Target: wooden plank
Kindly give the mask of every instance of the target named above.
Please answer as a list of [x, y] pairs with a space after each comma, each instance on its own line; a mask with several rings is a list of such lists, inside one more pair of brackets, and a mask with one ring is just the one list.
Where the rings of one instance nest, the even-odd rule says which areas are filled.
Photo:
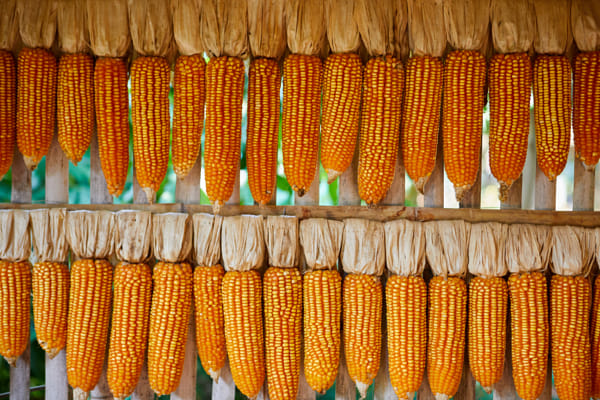
[[301, 197], [294, 191], [294, 203], [297, 205], [319, 205], [319, 192], [320, 180], [319, 167], [321, 163], [317, 162], [317, 166], [314, 178], [308, 191]]
[[12, 168], [12, 174], [11, 203], [15, 203], [19, 204], [24, 203], [32, 203], [32, 198], [31, 171], [28, 170], [24, 163], [22, 156], [18, 150], [17, 146], [15, 146]]
[[101, 164], [99, 156], [98, 140], [96, 130], [95, 128], [90, 145], [90, 202], [95, 203], [108, 204], [113, 202], [113, 198], [108, 191], [104, 174], [101, 168]]
[[351, 165], [343, 173], [339, 178], [338, 187], [338, 202], [339, 206], [358, 205], [362, 204], [359, 196], [357, 182], [358, 176], [357, 172], [358, 168], [358, 152], [359, 146], [357, 141], [356, 149], [354, 155]]
[[139, 183], [136, 176], [136, 172], [135, 163], [133, 163], [133, 168], [132, 166], [133, 171], [132, 175], [133, 199], [134, 203], [139, 204], [149, 204], [149, 202], [146, 195], [139, 184]]
[[405, 200], [405, 170], [403, 164], [401, 146], [398, 146], [398, 153], [396, 163], [394, 170], [394, 178], [392, 182], [391, 186], [381, 204], [384, 205], [403, 205]]
[[574, 179], [573, 202], [573, 210], [578, 211], [593, 211], [594, 205], [595, 181], [595, 167], [589, 171], [585, 169], [581, 161], [575, 158], [574, 163]]
[[501, 202], [501, 209], [520, 209], [522, 205], [522, 187], [523, 177], [521, 176], [515, 181], [509, 190], [506, 202]]
[[549, 181], [540, 168], [537, 165], [536, 169], [535, 188], [535, 210], [555, 210], [556, 202], [556, 181]]
[[380, 368], [374, 382], [374, 400], [384, 400], [397, 398], [390, 380], [389, 369], [389, 365], [387, 343], [387, 335], [386, 322], [383, 320], [384, 329], [382, 330], [381, 349], [381, 359]]
[[335, 400], [356, 400], [357, 396], [357, 393], [355, 384], [352, 380], [348, 372], [347, 367], [344, 348], [343, 334], [342, 336], [340, 346], [340, 362], [338, 370], [338, 373], [335, 384]]
[[425, 207], [433, 207], [444, 208], [444, 170], [443, 147], [441, 123], [440, 126], [438, 139], [436, 161], [434, 169], [425, 186], [424, 192], [425, 202], [424, 201]]
[[30, 397], [30, 345], [28, 344], [24, 353], [16, 360], [16, 367], [10, 367], [10, 384], [9, 389], [10, 391], [9, 400], [28, 400]]

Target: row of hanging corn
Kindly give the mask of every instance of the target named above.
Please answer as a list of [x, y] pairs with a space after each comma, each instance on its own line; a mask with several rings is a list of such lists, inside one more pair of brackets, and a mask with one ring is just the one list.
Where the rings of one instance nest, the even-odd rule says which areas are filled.
[[[343, 347], [348, 371], [363, 398], [380, 369], [381, 346], [387, 346], [391, 383], [398, 398], [411, 400], [423, 381], [426, 364], [429, 384], [437, 399], [455, 396], [462, 376], [465, 346], [473, 376], [490, 393], [504, 373], [506, 335], [510, 328], [513, 379], [520, 398], [534, 400], [540, 396], [552, 372], [560, 400], [600, 397], [600, 277], [596, 280], [592, 312], [590, 273], [600, 250], [600, 230], [565, 226], [554, 227], [492, 223], [471, 224], [461, 221], [414, 222], [399, 220], [384, 223], [359, 219], [334, 220], [285, 217], [191, 215], [180, 213], [153, 214], [144, 211], [98, 212], [47, 209], [31, 211], [0, 211], [0, 237], [6, 245], [0, 252], [0, 354], [13, 364], [29, 341], [29, 306], [32, 287], [34, 324], [38, 342], [51, 358], [66, 346], [68, 380], [77, 398], [83, 398], [98, 383], [108, 345], [107, 379], [114, 398], [124, 399], [135, 390], [147, 351], [149, 386], [159, 395], [174, 392], [181, 378], [192, 300], [195, 308], [196, 342], [203, 369], [217, 381], [228, 357], [234, 383], [249, 399], [257, 396], [266, 381], [270, 399], [295, 399], [302, 360], [308, 385], [317, 392], [325, 392], [335, 383]], [[422, 276], [427, 264], [435, 276], [427, 283]], [[552, 269], [548, 299], [545, 269]], [[33, 244], [33, 269], [30, 263], [30, 231]], [[66, 262], [69, 246], [72, 254], [70, 270]], [[385, 312], [387, 326], [382, 337], [382, 319]], [[546, 370], [550, 351], [553, 371]], [[113, 271], [114, 256], [120, 261]]]

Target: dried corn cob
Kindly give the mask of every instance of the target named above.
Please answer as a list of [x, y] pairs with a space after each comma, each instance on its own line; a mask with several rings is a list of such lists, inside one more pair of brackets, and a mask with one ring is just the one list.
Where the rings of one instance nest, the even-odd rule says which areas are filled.
[[47, 50], [39, 48], [25, 48], [19, 53], [18, 62], [18, 69], [17, 118], [17, 142], [19, 150], [23, 155], [26, 166], [31, 170], [35, 169], [40, 161], [48, 152], [55, 129], [56, 93], [57, 81], [57, 63], [55, 57]]
[[179, 56], [175, 64], [174, 85], [174, 104], [172, 154], [173, 170], [180, 179], [186, 176], [194, 165], [200, 153], [204, 116], [205, 90], [205, 62], [202, 55], [197, 54], [190, 56]]
[[592, 348], [592, 397], [596, 399], [600, 397], [600, 276], [596, 278], [594, 286], [594, 293], [591, 330]]
[[342, 54], [332, 54], [326, 59], [324, 67], [323, 94], [322, 137], [321, 142], [321, 162], [328, 176], [328, 183], [331, 183], [347, 169], [351, 163], [355, 150], [358, 133], [361, 94], [362, 86], [362, 63], [359, 55], [355, 53], [346, 53]]
[[575, 147], [575, 155], [579, 158], [586, 168], [590, 169], [597, 164], [600, 157], [600, 142], [598, 138], [600, 134], [600, 87], [600, 51], [593, 52], [585, 52], [578, 54], [575, 59], [573, 97], [573, 128]]
[[280, 107], [280, 94], [281, 74], [278, 62], [273, 59], [259, 58], [253, 60], [250, 65], [248, 91], [247, 138], [247, 159], [248, 181], [254, 200], [261, 205], [267, 204], [271, 199], [274, 193], [277, 175], [277, 156]]
[[402, 112], [402, 144], [403, 160], [407, 173], [415, 183], [417, 189], [420, 193], [424, 193], [424, 187], [435, 166], [437, 148], [443, 80], [443, 64], [439, 58], [428, 56], [414, 56], [408, 62], [406, 68], [406, 91]]
[[363, 88], [364, 92], [362, 101], [358, 174], [358, 187], [360, 198], [370, 205], [376, 205], [383, 199], [392, 184], [398, 152], [401, 116], [401, 109], [404, 79], [402, 64], [392, 56], [371, 58], [368, 62], [364, 74]]
[[571, 117], [571, 104], [570, 100], [571, 90], [571, 67], [568, 59], [564, 56], [538, 55], [534, 64], [533, 86], [534, 100], [535, 105], [534, 110], [537, 162], [539, 167], [551, 182], [563, 171], [567, 161], [570, 141]]
[[0, 50], [0, 182], [11, 167], [16, 137], [16, 123], [17, 75], [15, 61], [13, 55], [8, 51], [4, 50]]
[[446, 58], [444, 70], [443, 115], [442, 120], [444, 159], [446, 172], [450, 181], [454, 184], [457, 201], [460, 201], [476, 181], [480, 165], [481, 136], [483, 125], [483, 110], [485, 99], [486, 67], [483, 55], [476, 51], [468, 51], [460, 50], [451, 52]]
[[25, 350], [29, 341], [30, 311], [31, 281], [31, 266], [28, 261], [18, 262], [0, 261], [0, 353], [10, 365], [14, 367], [18, 358]]

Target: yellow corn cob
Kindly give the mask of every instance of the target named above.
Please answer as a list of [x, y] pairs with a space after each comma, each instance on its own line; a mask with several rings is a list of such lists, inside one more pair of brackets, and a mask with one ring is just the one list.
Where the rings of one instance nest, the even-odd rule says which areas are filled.
[[600, 276], [595, 279], [594, 292], [591, 333], [592, 345], [592, 397], [596, 399], [600, 398]]
[[250, 65], [248, 90], [247, 133], [246, 154], [247, 158], [248, 182], [254, 200], [261, 205], [267, 204], [271, 199], [275, 191], [276, 179], [278, 139], [280, 107], [280, 94], [281, 74], [278, 62], [273, 59], [259, 58], [253, 60]]
[[334, 270], [315, 270], [305, 274], [303, 278], [303, 298], [304, 312], [303, 316], [304, 336], [304, 373], [307, 381], [311, 388], [319, 393], [324, 393], [334, 384], [338, 371], [340, 352], [340, 321], [342, 307], [341, 302], [341, 291], [342, 281], [339, 273]]
[[34, 170], [43, 157], [47, 154], [54, 134], [55, 122], [57, 75], [57, 65], [55, 57], [47, 50], [39, 48], [25, 48], [19, 53], [18, 62], [18, 69], [17, 118], [17, 142], [19, 150], [22, 154], [26, 165], [30, 170]]
[[592, 377], [590, 332], [589, 315], [591, 307], [591, 292], [589, 280], [584, 277], [574, 277], [554, 275], [551, 281], [551, 337], [552, 367], [554, 375], [554, 382], [558, 396], [562, 400], [572, 400], [589, 399], [591, 392], [591, 383]]
[[150, 268], [147, 264], [133, 264], [121, 263], [115, 268], [114, 283], [114, 297], [107, 371], [107, 378], [109, 387], [115, 399], [124, 399], [132, 394], [137, 384], [145, 357], [148, 337], [150, 306], [152, 291], [152, 276]]
[[0, 50], [0, 182], [11, 167], [16, 137], [16, 104], [17, 94], [16, 90], [17, 82], [17, 75], [15, 61], [13, 55], [8, 51], [4, 50]]
[[490, 278], [474, 277], [469, 284], [469, 302], [468, 333], [469, 337], [468, 344], [470, 367], [474, 377], [482, 386], [487, 393], [491, 393], [495, 384], [499, 381], [503, 374], [506, 338], [506, 327], [508, 292], [507, 285], [503, 278], [498, 277]]
[[398, 152], [404, 75], [401, 62], [390, 56], [373, 58], [367, 62], [364, 74], [363, 93], [361, 116], [358, 175], [358, 189], [360, 197], [369, 205], [376, 205], [383, 199], [392, 184]]
[[380, 363], [381, 341], [382, 305], [382, 287], [380, 278], [376, 276], [352, 274], [348, 274], [344, 279], [343, 288], [343, 321], [344, 349], [349, 375], [356, 385], [361, 397], [364, 398], [367, 390], [378, 373]]
[[600, 132], [600, 51], [586, 52], [578, 54], [575, 60], [573, 98], [573, 128], [575, 147], [575, 154], [583, 163], [587, 168], [591, 168], [597, 164], [600, 157], [600, 142], [598, 139]]
[[427, 359], [428, 379], [432, 391], [436, 396], [450, 398], [455, 395], [458, 389], [462, 374], [464, 358], [467, 298], [467, 289], [464, 280], [459, 278], [435, 276], [429, 283], [429, 310], [428, 333], [428, 350]]
[[218, 381], [220, 369], [225, 365], [226, 353], [222, 293], [222, 282], [224, 274], [224, 268], [220, 265], [209, 267], [198, 266], [194, 272], [194, 289], [193, 287], [195, 310], [196, 336], [196, 342], [200, 359], [205, 372], [213, 378]]
[[154, 203], [156, 194], [166, 174], [169, 158], [170, 123], [169, 106], [170, 71], [167, 60], [162, 57], [140, 57], [134, 61], [131, 70], [131, 81], [133, 140], [133, 148], [136, 176], [150, 203]]
[[442, 119], [444, 162], [447, 175], [455, 188], [456, 198], [459, 202], [476, 181], [480, 165], [480, 155], [483, 118], [483, 110], [485, 98], [486, 68], [485, 58], [477, 51], [460, 51], [451, 51], [446, 58], [444, 70], [443, 115]]
[[244, 64], [240, 58], [224, 56], [210, 59], [206, 72], [206, 116], [205, 139], [205, 173], [207, 196], [217, 210], [231, 197], [239, 168], [241, 149], [241, 132], [244, 79]]
[[94, 62], [90, 54], [80, 53], [76, 54], [65, 54], [60, 59], [58, 69], [57, 113], [58, 131], [58, 142], [69, 160], [75, 165], [80, 161], [90, 145], [94, 124], [94, 96], [93, 92]]
[[223, 303], [226, 345], [233, 379], [240, 392], [249, 398], [255, 398], [261, 390], [265, 376], [265, 366], [262, 306], [262, 286], [260, 274], [255, 270], [243, 272], [231, 271], [226, 273], [223, 279]]
[[175, 64], [174, 85], [173, 139], [172, 144], [172, 156], [173, 170], [180, 179], [186, 176], [194, 165], [200, 153], [204, 116], [205, 92], [205, 62], [202, 55], [197, 54], [190, 56], [179, 56]]
[[438, 138], [443, 79], [443, 64], [439, 58], [428, 56], [416, 56], [409, 59], [406, 68], [406, 87], [402, 113], [402, 144], [403, 160], [407, 173], [415, 183], [417, 189], [420, 193], [424, 193], [424, 187], [435, 166]]
[[362, 82], [362, 63], [359, 55], [354, 53], [332, 54], [326, 59], [324, 69], [323, 96], [322, 134], [321, 145], [321, 162], [328, 176], [328, 183], [331, 183], [347, 169], [352, 161], [355, 150], [358, 133]]
[[31, 279], [31, 265], [27, 262], [16, 262], [0, 261], [0, 353], [10, 365], [14, 367], [18, 358], [26, 349], [29, 339], [30, 313]]
[[87, 393], [96, 386], [101, 376], [108, 339], [108, 333], [110, 318], [112, 279], [113, 267], [108, 261], [84, 259], [73, 263], [71, 268], [66, 359], [68, 380], [74, 391], [74, 399], [87, 398]]
[[182, 374], [192, 299], [193, 285], [193, 278], [191, 265], [187, 263], [174, 264], [174, 263], [159, 262], [155, 265], [153, 275], [153, 290], [150, 317], [150, 333], [148, 347], [148, 375], [151, 388], [159, 395], [169, 394], [177, 388]]
[[564, 56], [538, 55], [535, 60], [534, 67], [533, 91], [534, 95], [534, 112], [537, 162], [539, 167], [551, 182], [563, 171], [567, 161], [570, 142], [571, 116], [571, 66], [568, 58]]
[[53, 358], [65, 347], [67, 339], [67, 315], [69, 296], [69, 269], [66, 263], [39, 262], [33, 266], [32, 280], [33, 296], [33, 306], [34, 324], [38, 343], [46, 352], [49, 358]]
[[490, 164], [491, 172], [500, 184], [500, 201], [506, 201], [511, 184], [520, 177], [524, 166], [527, 152], [530, 118], [530, 102], [532, 79], [532, 68], [528, 53], [505, 54], [498, 54], [491, 59], [489, 75], [490, 119]]
[[512, 274], [508, 280], [510, 297], [511, 317], [511, 339], [513, 378], [518, 395], [524, 400], [536, 400], [541, 394], [545, 385], [549, 344], [549, 328], [546, 277], [540, 271], [531, 273]]
[[322, 63], [318, 56], [291, 54], [285, 59], [284, 68], [283, 116], [282, 125], [282, 147], [284, 171], [289, 184], [298, 195], [302, 196], [308, 191], [315, 176], [318, 159], [319, 137], [319, 121], [321, 105]]
[[387, 280], [386, 287], [387, 344], [388, 348], [389, 368], [390, 379], [395, 392], [399, 399], [413, 399], [413, 393], [417, 392], [422, 382], [426, 364], [427, 332], [426, 310], [427, 304], [427, 286], [422, 277], [412, 276], [408, 277], [398, 276], [392, 276]]
[[99, 58], [96, 62], [94, 73], [94, 88], [99, 156], [103, 172], [106, 180], [109, 193], [114, 196], [120, 196], [126, 181], [129, 164], [129, 108], [127, 81], [127, 66], [124, 60], [117, 58]]

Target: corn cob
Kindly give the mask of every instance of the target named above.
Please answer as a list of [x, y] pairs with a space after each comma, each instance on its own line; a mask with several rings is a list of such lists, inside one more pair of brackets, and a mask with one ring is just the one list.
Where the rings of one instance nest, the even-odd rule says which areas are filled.
[[428, 350], [427, 359], [428, 377], [431, 389], [434, 394], [450, 397], [454, 396], [458, 389], [461, 378], [464, 360], [467, 296], [467, 290], [464, 280], [454, 277], [447, 277], [436, 276], [429, 282], [429, 311], [428, 334]]
[[280, 107], [280, 92], [281, 74], [279, 65], [275, 59], [259, 58], [252, 61], [250, 65], [248, 90], [247, 133], [247, 159], [248, 181], [253, 198], [258, 204], [265, 205], [270, 201], [274, 193], [277, 175], [277, 156]]
[[539, 55], [534, 62], [533, 89], [535, 106], [534, 111], [537, 162], [539, 167], [551, 182], [563, 171], [567, 161], [570, 142], [571, 116], [571, 104], [570, 100], [571, 90], [571, 68], [568, 58], [561, 56]]
[[554, 275], [551, 281], [551, 337], [552, 367], [554, 375], [554, 381], [558, 396], [562, 400], [589, 399], [591, 392], [592, 369], [591, 362], [591, 352], [589, 315], [591, 307], [591, 292], [589, 281], [584, 277], [577, 277]]
[[0, 261], [0, 353], [10, 365], [14, 367], [18, 358], [26, 349], [29, 339], [31, 282], [31, 265], [27, 262], [16, 262]]
[[600, 87], [600, 51], [586, 52], [578, 54], [575, 60], [574, 74], [573, 103], [573, 128], [575, 147], [575, 154], [583, 163], [586, 168], [591, 168], [597, 164], [600, 157], [600, 142], [598, 138], [600, 134]]
[[526, 160], [529, 130], [530, 112], [530, 102], [532, 79], [532, 68], [528, 53], [505, 54], [498, 54], [491, 59], [489, 75], [490, 119], [490, 167], [492, 173], [500, 183], [500, 201], [506, 201], [511, 184], [521, 175]]
[[75, 54], [65, 54], [60, 59], [58, 69], [57, 113], [58, 131], [58, 142], [69, 160], [75, 165], [80, 161], [90, 145], [94, 124], [93, 84], [94, 70], [94, 60], [89, 54], [79, 53]]
[[438, 137], [441, 104], [442, 100], [443, 64], [439, 58], [428, 56], [416, 56], [409, 59], [406, 69], [406, 92], [402, 112], [402, 143], [403, 159], [406, 171], [415, 184], [417, 189], [420, 193], [424, 193], [424, 187], [435, 166]]
[[240, 392], [249, 398], [255, 398], [261, 389], [264, 381], [265, 375], [264, 340], [262, 312], [262, 285], [260, 275], [256, 270], [243, 272], [235, 271], [228, 271], [223, 278], [223, 303], [226, 345], [233, 379]]
[[67, 263], [41, 262], [33, 265], [32, 279], [34, 324], [38, 343], [46, 352], [49, 358], [53, 358], [65, 347], [67, 340], [67, 315], [69, 296], [69, 269]]
[[592, 348], [592, 397], [596, 399], [600, 398], [600, 276], [596, 278], [594, 286], [594, 293], [591, 330]]
[[205, 87], [204, 81], [205, 75], [205, 62], [202, 55], [197, 54], [190, 56], [179, 56], [175, 64], [174, 85], [174, 100], [173, 131], [172, 154], [173, 170], [179, 178], [184, 178], [194, 165], [200, 153], [204, 117]]
[[66, 356], [68, 381], [74, 390], [74, 399], [87, 398], [87, 393], [97, 385], [101, 375], [105, 356], [110, 318], [112, 279], [112, 266], [107, 260], [98, 260], [82, 259], [73, 263], [71, 267], [67, 340], [67, 352]]
[[150, 317], [150, 328], [148, 348], [148, 374], [150, 385], [157, 395], [169, 394], [175, 390], [179, 384], [183, 368], [185, 352], [185, 345], [187, 336], [193, 287], [193, 278], [191, 265], [187, 263], [174, 264], [174, 263], [159, 262], [155, 265], [153, 275], [153, 290]]
[[446, 172], [450, 181], [454, 184], [457, 201], [460, 201], [476, 181], [480, 165], [481, 136], [483, 125], [483, 110], [485, 99], [486, 69], [485, 58], [478, 51], [465, 51], [461, 50], [451, 52], [446, 59], [444, 70], [443, 119], [442, 125], [443, 137], [444, 161]]
[[17, 95], [16, 91], [17, 81], [17, 75], [15, 61], [13, 55], [8, 51], [4, 50], [0, 50], [0, 182], [11, 167], [16, 137], [16, 103]]
[[319, 138], [319, 121], [321, 101], [322, 69], [322, 63], [319, 57], [297, 54], [291, 54], [285, 59], [284, 68], [283, 116], [282, 125], [282, 147], [284, 171], [289, 184], [298, 195], [302, 196], [308, 191], [315, 176], [318, 158]]
[[126, 181], [129, 164], [129, 108], [127, 80], [127, 66], [123, 59], [115, 58], [99, 58], [96, 62], [94, 73], [94, 88], [99, 155], [103, 172], [106, 180], [109, 193], [114, 196], [119, 196], [122, 192]]
[[214, 380], [218, 380], [220, 369], [225, 365], [226, 355], [222, 292], [222, 282], [224, 274], [224, 268], [220, 265], [209, 267], [198, 266], [194, 272], [194, 295], [196, 330], [196, 342], [200, 359], [205, 372], [211, 376]]
[[47, 154], [54, 134], [55, 122], [57, 75], [57, 65], [55, 57], [47, 50], [39, 48], [24, 48], [20, 53], [18, 59], [18, 69], [17, 118], [17, 142], [19, 150], [22, 154], [26, 165], [30, 170], [34, 170], [43, 157]]
[[395, 392], [399, 399], [412, 399], [421, 385], [425, 369], [427, 341], [426, 331], [427, 325], [426, 317], [427, 297], [427, 286], [422, 277], [412, 276], [407, 277], [395, 275], [388, 278], [386, 285], [387, 341], [390, 379]]
[[133, 393], [138, 381], [145, 358], [148, 336], [150, 304], [152, 291], [152, 276], [150, 268], [147, 264], [133, 264], [121, 263], [115, 268], [113, 309], [108, 359], [107, 378], [110, 390], [116, 399], [124, 399]]
[[355, 150], [358, 133], [362, 82], [362, 63], [359, 55], [355, 53], [346, 53], [344, 54], [331, 54], [326, 60], [324, 68], [323, 95], [322, 133], [321, 154], [321, 162], [328, 176], [328, 183], [331, 183], [347, 169], [351, 163]]
[[150, 203], [154, 202], [156, 193], [166, 174], [169, 158], [170, 123], [169, 108], [170, 71], [167, 59], [160, 57], [140, 57], [134, 61], [131, 70], [131, 81], [133, 140], [134, 160], [136, 167], [136, 176]]

